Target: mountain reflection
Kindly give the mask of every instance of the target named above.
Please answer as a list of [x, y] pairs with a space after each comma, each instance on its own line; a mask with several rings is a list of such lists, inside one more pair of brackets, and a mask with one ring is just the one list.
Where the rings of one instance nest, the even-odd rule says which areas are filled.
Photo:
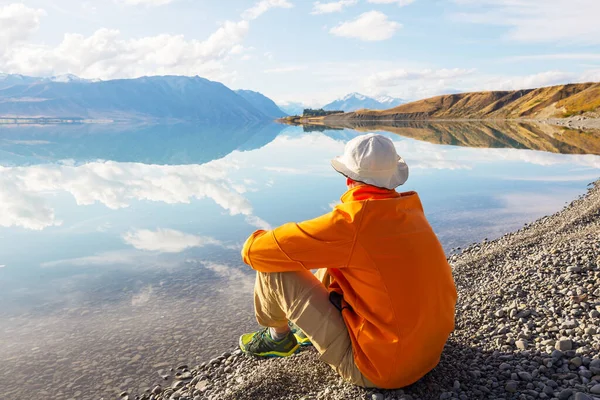
[[286, 127], [275, 123], [260, 123], [247, 125], [225, 124], [181, 124], [163, 125], [91, 124], [28, 126], [10, 126], [0, 125], [0, 165], [9, 163], [18, 165], [61, 160], [73, 160], [82, 161], [105, 160], [173, 165], [180, 164], [200, 164], [223, 157], [235, 150], [251, 150], [260, 148], [272, 141]]
[[531, 122], [519, 122], [486, 120], [488, 121], [447, 121], [435, 122], [413, 121], [390, 121], [384, 124], [380, 123], [375, 124], [369, 121], [354, 121], [337, 126], [311, 125], [303, 125], [304, 131], [330, 132], [342, 129], [352, 129], [362, 132], [386, 131], [405, 137], [437, 144], [461, 146], [479, 148], [510, 148], [536, 150], [566, 154], [593, 154], [600, 155], [600, 132], [584, 132], [546, 124]]

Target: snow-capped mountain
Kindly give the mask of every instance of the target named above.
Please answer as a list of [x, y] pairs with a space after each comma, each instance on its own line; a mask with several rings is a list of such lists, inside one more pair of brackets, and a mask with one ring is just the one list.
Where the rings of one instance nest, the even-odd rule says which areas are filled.
[[101, 80], [92, 80], [81, 78], [71, 74], [67, 74], [48, 77], [34, 77], [17, 74], [0, 74], [0, 89], [7, 88], [16, 85], [27, 85], [48, 82], [64, 83], [83, 82], [98, 82]]
[[367, 109], [380, 110], [392, 108], [404, 103], [404, 100], [384, 95], [376, 97], [369, 97], [355, 92], [347, 95], [324, 106], [323, 109], [331, 111], [338, 110], [349, 112], [355, 111], [361, 109]]
[[287, 102], [283, 103], [277, 104], [280, 109], [289, 115], [302, 115], [305, 108], [310, 108], [310, 107], [302, 103], [298, 102]]

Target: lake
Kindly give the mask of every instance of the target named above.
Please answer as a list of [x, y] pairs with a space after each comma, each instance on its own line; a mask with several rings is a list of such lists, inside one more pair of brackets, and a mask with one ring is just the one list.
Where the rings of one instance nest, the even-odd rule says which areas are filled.
[[166, 126], [86, 125], [0, 127], [0, 385], [3, 399], [25, 398], [82, 399], [116, 398], [121, 391], [140, 392], [158, 383], [169, 384], [169, 368], [184, 364], [199, 364], [234, 346], [240, 334], [255, 327], [252, 311], [253, 272], [241, 262], [239, 254], [244, 241], [252, 231], [315, 217], [333, 208], [345, 190], [345, 179], [330, 167], [329, 160], [343, 152], [344, 143], [362, 132], [385, 130], [410, 168], [410, 179], [400, 190], [419, 192], [427, 216], [447, 252], [485, 238], [492, 240], [542, 216], [553, 213], [586, 191], [587, 184], [600, 177], [600, 135], [525, 124], [484, 123], [406, 123], [393, 126], [354, 126], [359, 130], [321, 127], [298, 127], [273, 124], [246, 126], [211, 126], [176, 124]]

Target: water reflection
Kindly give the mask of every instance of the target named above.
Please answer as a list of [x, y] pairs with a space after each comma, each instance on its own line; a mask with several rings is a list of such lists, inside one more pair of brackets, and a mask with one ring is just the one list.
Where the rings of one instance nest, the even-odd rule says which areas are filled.
[[[37, 387], [63, 393], [63, 397], [98, 398], [99, 393], [109, 399], [123, 390], [138, 390], [161, 381], [157, 371], [178, 362], [199, 362], [234, 344], [237, 331], [252, 328], [252, 272], [239, 261], [240, 245], [252, 230], [315, 217], [333, 207], [344, 190], [344, 179], [329, 167], [329, 159], [343, 151], [344, 143], [360, 132], [344, 129], [306, 132], [303, 128], [272, 125], [249, 127], [197, 127], [182, 126], [140, 128], [82, 126], [10, 128], [0, 131], [0, 332], [0, 370], [0, 385], [11, 398], [22, 398]], [[419, 124], [388, 134], [411, 168], [411, 178], [402, 189], [419, 191], [428, 217], [446, 249], [503, 234], [541, 215], [552, 213], [584, 191], [587, 183], [600, 177], [600, 157], [593, 154], [560, 154], [596, 151], [596, 136], [544, 135], [465, 125], [423, 127]], [[57, 376], [36, 376], [34, 380], [26, 373], [33, 365], [54, 371]], [[71, 363], [83, 352], [97, 363], [92, 367]], [[75, 374], [83, 377], [67, 389], [55, 383], [68, 381]], [[554, 152], [530, 151], [519, 147], [543, 148]]]
[[363, 132], [383, 131], [396, 133], [401, 136], [437, 144], [482, 148], [508, 148], [538, 150], [564, 154], [600, 154], [600, 132], [585, 132], [532, 121], [526, 122], [483, 120], [481, 121], [463, 121], [459, 122], [445, 121], [438, 122], [420, 121], [393, 121], [375, 124], [369, 121], [349, 121], [338, 126], [332, 127], [320, 125], [304, 125], [303, 130], [308, 131], [317, 131], [324, 132], [330, 129], [336, 130], [351, 129]]

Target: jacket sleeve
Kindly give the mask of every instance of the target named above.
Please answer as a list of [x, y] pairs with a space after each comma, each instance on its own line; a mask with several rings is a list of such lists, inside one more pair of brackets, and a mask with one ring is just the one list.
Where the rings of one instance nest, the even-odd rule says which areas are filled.
[[271, 231], [260, 230], [253, 233], [245, 243], [242, 252], [243, 261], [257, 271], [266, 272], [279, 272], [305, 270], [324, 268], [340, 268], [345, 267], [350, 258], [356, 234], [356, 230], [350, 214], [336, 208], [331, 212], [315, 219], [299, 223], [289, 223], [281, 226]]

